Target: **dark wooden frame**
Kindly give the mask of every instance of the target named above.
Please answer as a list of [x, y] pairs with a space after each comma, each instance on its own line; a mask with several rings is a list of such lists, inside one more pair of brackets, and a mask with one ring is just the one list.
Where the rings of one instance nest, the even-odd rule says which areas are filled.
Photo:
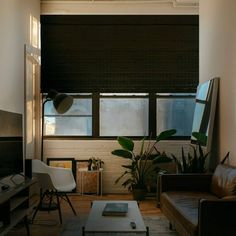
[[[156, 130], [156, 102], [157, 98], [171, 98], [169, 99], [178, 98], [184, 98], [188, 99], [191, 98], [195, 98], [195, 95], [165, 95], [153, 93], [149, 93], [148, 95], [140, 96], [124, 95], [126, 96], [113, 96], [115, 95], [107, 96], [103, 96], [98, 94], [100, 93], [93, 93], [90, 95], [71, 95], [75, 98], [91, 98], [92, 100], [92, 136], [74, 136], [76, 135], [68, 136], [70, 135], [64, 136], [59, 135], [55, 136], [52, 136], [48, 135], [44, 137], [47, 139], [81, 139], [105, 139], [109, 140], [111, 139], [113, 140], [117, 138], [116, 136], [99, 136], [99, 123], [100, 125], [99, 119], [100, 121], [99, 112], [99, 99], [102, 98], [108, 99], [111, 98], [148, 98], [149, 102], [149, 135], [152, 134], [152, 138], [155, 138]], [[191, 136], [173, 136], [175, 137], [171, 137], [171, 139], [178, 140], [189, 140]], [[138, 140], [144, 137], [136, 136], [129, 136], [133, 139], [137, 139]]]

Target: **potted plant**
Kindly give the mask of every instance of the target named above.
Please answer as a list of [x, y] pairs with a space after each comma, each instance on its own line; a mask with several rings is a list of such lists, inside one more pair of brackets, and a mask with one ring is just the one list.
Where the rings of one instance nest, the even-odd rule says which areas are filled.
[[181, 160], [177, 159], [172, 153], [173, 160], [174, 159], [178, 166], [179, 172], [184, 173], [205, 173], [206, 171], [206, 162], [208, 155], [209, 157], [209, 152], [205, 153], [202, 147], [203, 146], [205, 146], [207, 141], [207, 137], [205, 134], [198, 132], [194, 132], [193, 131], [192, 136], [196, 138], [196, 146], [190, 145], [191, 149], [192, 147], [192, 152], [188, 152], [187, 156], [184, 152], [183, 146], [182, 149], [182, 155]]
[[141, 140], [141, 147], [139, 152], [137, 155], [134, 151], [134, 143], [132, 139], [124, 137], [117, 137], [118, 142], [122, 148], [112, 151], [112, 154], [119, 157], [125, 158], [130, 160], [130, 164], [121, 166], [126, 169], [125, 170], [120, 177], [116, 179], [115, 183], [118, 183], [121, 179], [125, 179], [121, 186], [128, 187], [128, 190], [132, 190], [133, 195], [135, 200], [141, 200], [145, 198], [146, 189], [146, 185], [148, 180], [152, 174], [158, 170], [157, 164], [159, 158], [163, 163], [165, 157], [165, 161], [171, 161], [172, 159], [167, 157], [166, 155], [162, 155], [162, 153], [158, 151], [156, 146], [159, 141], [167, 139], [176, 133], [176, 130], [172, 129], [161, 132], [156, 138], [153, 142], [150, 137], [149, 141], [145, 144], [146, 137]]
[[105, 163], [99, 158], [98, 158], [93, 157], [89, 159], [88, 162], [89, 162], [88, 166], [88, 170], [97, 170], [101, 168], [103, 166], [101, 165]]

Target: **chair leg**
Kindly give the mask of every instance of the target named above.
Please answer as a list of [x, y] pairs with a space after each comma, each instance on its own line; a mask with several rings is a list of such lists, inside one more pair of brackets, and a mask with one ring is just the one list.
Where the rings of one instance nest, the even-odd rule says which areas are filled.
[[37, 206], [34, 212], [32, 219], [31, 218], [32, 224], [34, 220], [38, 211], [42, 204], [43, 200], [46, 195], [46, 192], [44, 192], [40, 198], [39, 204]]
[[58, 192], [55, 193], [56, 195], [57, 202], [59, 215], [60, 222], [62, 225], [62, 216], [61, 212], [60, 201]]
[[36, 208], [32, 217], [31, 221], [33, 224], [33, 222], [40, 207], [41, 203], [39, 203]]
[[76, 214], [76, 212], [74, 208], [73, 209], [73, 205], [72, 205], [70, 200], [66, 193], [65, 192], [65, 196], [67, 200], [67, 201], [69, 204], [74, 214], [75, 216]]
[[53, 195], [54, 194], [50, 193], [50, 198], [48, 208], [48, 212], [50, 212], [51, 207], [52, 203]]
[[24, 223], [26, 228], [27, 234], [27, 236], [30, 236], [30, 231], [28, 221], [28, 219], [26, 215], [24, 218]]

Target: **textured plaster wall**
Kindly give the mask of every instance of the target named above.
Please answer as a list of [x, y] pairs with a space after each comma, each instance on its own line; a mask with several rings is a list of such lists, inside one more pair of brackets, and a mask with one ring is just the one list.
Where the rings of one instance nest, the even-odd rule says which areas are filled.
[[219, 158], [222, 159], [227, 152], [230, 151], [230, 163], [236, 166], [236, 147], [235, 143], [236, 137], [236, 64], [236, 30], [235, 26], [236, 18], [236, 0], [200, 0], [200, 82], [203, 82], [213, 77], [220, 76], [219, 102], [217, 120], [217, 126], [216, 141], [213, 147], [219, 149]]
[[0, 15], [0, 109], [19, 113], [23, 113], [24, 105], [24, 44], [30, 44], [30, 15], [34, 17], [39, 20], [40, 16], [40, 0], [1, 0]]

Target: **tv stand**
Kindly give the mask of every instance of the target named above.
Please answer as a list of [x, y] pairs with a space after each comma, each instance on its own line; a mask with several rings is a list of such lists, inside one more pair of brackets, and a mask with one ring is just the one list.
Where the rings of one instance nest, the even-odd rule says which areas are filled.
[[23, 220], [25, 224], [27, 232], [27, 235], [29, 235], [28, 219], [28, 215], [32, 214], [33, 208], [37, 206], [38, 198], [37, 191], [33, 190], [37, 188], [37, 183], [35, 179], [24, 179], [20, 184], [16, 185], [10, 185], [8, 189], [0, 190], [0, 236], [7, 234], [16, 224]]

